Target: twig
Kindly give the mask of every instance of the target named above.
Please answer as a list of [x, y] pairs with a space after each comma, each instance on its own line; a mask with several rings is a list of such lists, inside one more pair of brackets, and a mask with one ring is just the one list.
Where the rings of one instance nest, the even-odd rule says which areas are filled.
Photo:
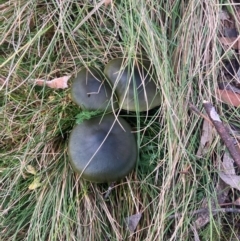
[[192, 225], [190, 226], [192, 231], [194, 235], [194, 241], [200, 241], [199, 233], [198, 235], [197, 229], [195, 225]]
[[202, 117], [206, 120], [212, 125], [213, 125], [212, 122], [207, 116], [202, 113], [201, 112], [196, 106], [190, 103], [188, 104], [190, 109], [198, 115]]
[[104, 199], [107, 199], [109, 196], [113, 188], [114, 188], [115, 182], [112, 182], [108, 188], [108, 189], [104, 196]]
[[[228, 213], [240, 213], [240, 209], [234, 208], [221, 208], [209, 210], [208, 208], [201, 208], [203, 209], [196, 210], [192, 212], [187, 213], [187, 215], [192, 216], [190, 215], [195, 215], [208, 212], [215, 213], [221, 213], [219, 212]], [[181, 217], [184, 215], [181, 213], [178, 213], [171, 215], [167, 218], [171, 219], [177, 217]]]
[[230, 154], [240, 169], [240, 153], [234, 143], [234, 140], [230, 135], [228, 131], [220, 119], [219, 116], [216, 111], [212, 104], [210, 102], [204, 101], [203, 104], [206, 111], [213, 124], [224, 143], [229, 151]]

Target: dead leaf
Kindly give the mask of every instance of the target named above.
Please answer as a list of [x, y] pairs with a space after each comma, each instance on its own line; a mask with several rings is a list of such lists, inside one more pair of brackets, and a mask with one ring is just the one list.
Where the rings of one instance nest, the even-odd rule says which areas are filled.
[[127, 226], [130, 232], [133, 233], [134, 233], [135, 230], [141, 218], [142, 214], [143, 213], [137, 213], [137, 214], [127, 217], [125, 220], [127, 224]]
[[228, 155], [230, 154], [225, 153], [223, 157], [222, 168], [222, 169], [219, 173], [220, 178], [227, 184], [231, 187], [236, 189], [239, 190], [240, 190], [240, 176], [236, 175], [234, 167], [234, 163], [233, 159]]
[[26, 170], [26, 171], [31, 174], [36, 175], [36, 173], [37, 173], [35, 169], [32, 165], [27, 165]]
[[222, 101], [227, 104], [234, 105], [232, 106], [239, 107], [240, 105], [240, 94], [238, 94], [229, 90], [223, 90], [217, 89], [216, 91], [217, 95], [221, 101]]
[[237, 174], [235, 172], [234, 165], [234, 161], [230, 156], [229, 154], [225, 152], [223, 158], [222, 166], [225, 174], [233, 175]]
[[[201, 208], [206, 209], [206, 212], [203, 212], [197, 215], [197, 218], [193, 224], [193, 227], [196, 227], [194, 228], [199, 229], [208, 224], [210, 220], [210, 216], [214, 216], [218, 213], [217, 212], [213, 213], [215, 212], [210, 213], [209, 211], [218, 207], [218, 205], [225, 203], [226, 199], [227, 199], [229, 190], [229, 186], [222, 180], [219, 178], [217, 184], [216, 182], [215, 188], [217, 195], [217, 201], [215, 197], [212, 197], [211, 200], [204, 198], [202, 202]], [[217, 160], [217, 162], [221, 162], [220, 157], [218, 157]]]
[[219, 175], [222, 180], [226, 183], [233, 188], [238, 189], [236, 190], [240, 190], [240, 176], [234, 175], [228, 175], [223, 172], [219, 172]]
[[223, 32], [225, 37], [236, 38], [238, 36], [238, 32], [237, 32], [236, 28], [229, 28], [225, 27], [227, 28], [223, 28]]
[[56, 78], [50, 81], [46, 80], [40, 79], [35, 80], [35, 85], [42, 86], [46, 85], [47, 86], [54, 89], [63, 89], [68, 88], [68, 87], [67, 83], [71, 76], [62, 76], [64, 77]]
[[237, 5], [235, 9], [234, 7], [234, 11], [236, 14], [235, 13], [236, 21], [237, 22], [239, 23], [240, 19], [240, 10], [238, 6]]
[[30, 184], [28, 188], [30, 189], [28, 190], [34, 190], [42, 185], [42, 183], [40, 181], [40, 177], [38, 177], [34, 178], [34, 181]]
[[209, 152], [209, 147], [211, 144], [213, 140], [213, 134], [215, 130], [214, 129], [212, 125], [208, 121], [204, 119], [202, 130], [202, 134], [199, 147], [196, 155], [199, 157], [203, 156], [204, 155]]
[[238, 43], [240, 39], [239, 40], [239, 35], [237, 38], [233, 37], [232, 38], [228, 37], [220, 37], [219, 40], [222, 44], [229, 47], [231, 46], [231, 48], [235, 49], [239, 49], [239, 45]]
[[[228, 190], [228, 185], [223, 181], [220, 179], [219, 178], [218, 182], [215, 187], [217, 195], [217, 202], [216, 200], [214, 196], [210, 201], [211, 201], [211, 209], [217, 208], [216, 207], [218, 205], [220, 205], [224, 203], [228, 195], [229, 189]], [[211, 213], [208, 211], [209, 207], [209, 200], [206, 198], [204, 198], [201, 206], [204, 209], [206, 209], [206, 212], [203, 212], [197, 215], [197, 218], [193, 224], [193, 226], [197, 229], [199, 229], [206, 225], [210, 220], [210, 215], [213, 216], [214, 216], [218, 213]], [[215, 204], [217, 203], [217, 205]]]
[[[235, 93], [240, 94], [240, 89], [236, 87], [232, 84], [227, 82], [220, 82], [222, 83], [218, 83], [220, 91], [221, 90], [227, 90]], [[236, 78], [240, 80], [240, 68], [236, 75]]]
[[225, 20], [229, 20], [230, 18], [230, 17], [227, 11], [223, 10], [220, 10], [219, 16], [221, 21], [222, 19], [224, 21]]
[[233, 203], [235, 205], [240, 206], [240, 198], [236, 199]]
[[104, 2], [105, 6], [109, 6], [107, 5], [112, 4], [112, 0], [105, 0]]

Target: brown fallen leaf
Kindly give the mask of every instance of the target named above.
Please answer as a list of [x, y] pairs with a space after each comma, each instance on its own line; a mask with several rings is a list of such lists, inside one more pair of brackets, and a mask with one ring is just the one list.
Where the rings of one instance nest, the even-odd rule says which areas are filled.
[[238, 198], [232, 203], [235, 205], [240, 206], [240, 198]]
[[109, 6], [107, 5], [112, 4], [112, 0], [105, 0], [104, 2], [105, 6]]
[[202, 130], [202, 134], [198, 150], [196, 155], [199, 157], [200, 157], [208, 153], [209, 153], [209, 148], [214, 138], [215, 129], [214, 128], [205, 118], [204, 120]]
[[223, 157], [222, 168], [221, 172], [223, 172], [228, 175], [236, 175], [234, 165], [234, 161], [230, 156], [229, 154], [225, 152]]
[[[220, 82], [222, 83], [218, 83], [220, 91], [221, 90], [227, 90], [235, 93], [240, 94], [240, 89], [236, 87], [232, 84], [227, 82]], [[239, 79], [240, 81], [240, 68], [236, 74], [236, 79]]]
[[239, 35], [237, 38], [233, 37], [220, 37], [219, 39], [222, 44], [226, 46], [228, 46], [234, 49], [239, 49], [239, 43], [238, 43], [240, 40]]
[[238, 6], [234, 7], [234, 12], [235, 14], [234, 15], [236, 18], [235, 22], [236, 20], [237, 24], [240, 20], [240, 10]]
[[228, 190], [228, 185], [223, 181], [220, 179], [219, 178], [218, 182], [215, 187], [217, 195], [217, 203], [215, 197], [212, 197], [210, 201], [208, 198], [204, 198], [202, 202], [202, 208], [207, 210], [203, 212], [202, 212], [197, 215], [197, 219], [194, 221], [193, 226], [194, 227], [197, 229], [199, 229], [203, 227], [207, 224], [209, 223], [211, 217], [216, 215], [218, 213], [211, 213], [208, 211], [209, 207], [209, 205], [211, 205], [211, 209], [215, 209], [217, 205], [220, 205], [224, 203], [227, 197], [229, 189]]
[[234, 166], [234, 162], [232, 158], [228, 155], [230, 154], [225, 153], [223, 157], [222, 168], [222, 169], [219, 173], [220, 178], [227, 184], [231, 187], [236, 189], [239, 190], [240, 190], [240, 176], [236, 175]]
[[238, 167], [240, 168], [240, 150], [238, 146], [236, 144], [236, 140], [230, 135], [229, 130], [224, 124], [221, 120], [214, 106], [209, 101], [203, 100], [203, 105], [205, 110], [212, 122], [217, 132], [221, 138], [223, 142], [230, 154], [233, 159]]
[[230, 18], [230, 17], [227, 11], [223, 10], [220, 10], [219, 15], [220, 20], [224, 21], [225, 20], [229, 20]]
[[236, 188], [234, 189], [240, 190], [240, 176], [234, 175], [225, 174], [224, 172], [220, 172], [219, 175], [222, 180], [226, 183], [233, 188]]
[[236, 107], [239, 107], [240, 105], [240, 94], [238, 94], [229, 90], [223, 90], [217, 89], [216, 93], [220, 100], [224, 102], [225, 103], [232, 105]]
[[46, 85], [47, 86], [54, 89], [63, 89], [68, 88], [68, 84], [67, 83], [71, 76], [62, 76], [64, 77], [56, 78], [50, 81], [46, 80], [40, 79], [35, 80], [35, 85], [42, 86]]

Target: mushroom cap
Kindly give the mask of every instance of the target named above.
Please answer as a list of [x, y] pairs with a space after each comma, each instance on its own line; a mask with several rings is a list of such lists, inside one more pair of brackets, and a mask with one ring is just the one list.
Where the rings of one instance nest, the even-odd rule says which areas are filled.
[[134, 168], [137, 158], [137, 145], [135, 137], [133, 133], [131, 133], [131, 127], [125, 120], [120, 117], [116, 118], [113, 114], [109, 114], [102, 117], [97, 117], [84, 121], [80, 124], [75, 126], [72, 131], [70, 136], [68, 148], [70, 158], [70, 162], [74, 170], [78, 173], [80, 173], [83, 178], [90, 181], [101, 183], [117, 181], [125, 176]]
[[122, 67], [124, 63], [125, 59], [121, 58], [117, 58], [110, 61], [105, 67], [104, 72], [107, 77], [111, 83], [116, 94], [118, 98], [120, 108], [130, 111], [147, 111], [161, 104], [161, 100], [159, 92], [152, 76], [153, 74], [153, 70], [149, 61], [145, 59], [137, 60], [133, 65], [127, 66], [124, 68]]
[[[80, 106], [83, 110], [99, 110], [106, 111], [104, 110], [110, 111], [117, 109], [118, 107], [117, 101], [108, 82], [105, 80], [104, 76], [101, 72], [94, 68], [90, 67], [91, 68], [82, 68], [75, 78], [72, 83], [71, 90], [71, 96], [73, 101]], [[111, 101], [113, 101], [113, 107], [111, 102]]]

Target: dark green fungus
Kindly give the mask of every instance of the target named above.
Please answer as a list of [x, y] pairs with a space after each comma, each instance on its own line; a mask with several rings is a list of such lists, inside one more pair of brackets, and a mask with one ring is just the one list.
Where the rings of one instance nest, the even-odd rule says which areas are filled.
[[76, 77], [72, 82], [71, 91], [72, 100], [77, 104], [84, 110], [90, 110], [112, 111], [118, 108], [118, 106], [116, 98], [112, 91], [111, 87], [108, 83], [104, 78], [103, 74], [95, 68], [89, 67], [91, 68], [84, 68], [80, 70]]
[[136, 140], [132, 132], [129, 124], [123, 119], [119, 117], [117, 119], [113, 114], [109, 114], [102, 117], [96, 117], [89, 120], [86, 120], [82, 123], [74, 127], [71, 133], [69, 141], [69, 152], [71, 165], [76, 172], [80, 173], [83, 178], [90, 181], [101, 183], [117, 181], [125, 176], [134, 168], [137, 158], [137, 147]]
[[150, 64], [150, 61], [146, 60], [139, 60], [130, 65], [127, 65], [124, 69], [123, 67], [125, 59], [121, 58], [117, 58], [110, 61], [105, 67], [104, 72], [107, 77], [111, 83], [117, 95], [120, 108], [130, 111], [147, 111], [161, 104], [161, 99], [159, 93], [156, 83], [153, 78], [153, 69]]

